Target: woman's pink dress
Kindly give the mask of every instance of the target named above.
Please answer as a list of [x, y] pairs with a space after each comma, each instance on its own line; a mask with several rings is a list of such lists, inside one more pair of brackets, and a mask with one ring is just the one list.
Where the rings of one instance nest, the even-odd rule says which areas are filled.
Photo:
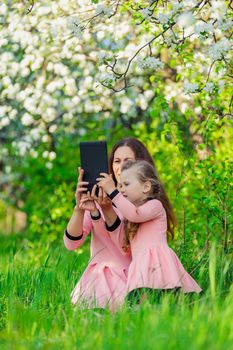
[[64, 244], [68, 250], [74, 250], [80, 247], [84, 242], [86, 236], [92, 229], [91, 246], [91, 256], [87, 267], [71, 294], [71, 300], [72, 304], [77, 304], [82, 308], [104, 308], [108, 307], [112, 310], [123, 304], [126, 292], [126, 288], [128, 268], [131, 261], [131, 255], [123, 252], [115, 245], [106, 229], [105, 224], [102, 218], [96, 220], [92, 220], [89, 212], [86, 211], [84, 217], [83, 234], [83, 238], [77, 241], [70, 240], [65, 234], [64, 237]]
[[[167, 222], [165, 209], [160, 201], [155, 199], [148, 201], [140, 207], [136, 207], [124, 197], [118, 192], [112, 200], [123, 216], [131, 222], [140, 223], [137, 233], [131, 242], [132, 261], [128, 270], [127, 293], [135, 289], [144, 287], [156, 289], [168, 289], [180, 287], [183, 292], [195, 292], [199, 293], [201, 289], [195, 281], [185, 270], [179, 259], [172, 249], [168, 247], [167, 238]], [[118, 244], [122, 246], [124, 234], [122, 224], [115, 233], [115, 240], [118, 240]]]

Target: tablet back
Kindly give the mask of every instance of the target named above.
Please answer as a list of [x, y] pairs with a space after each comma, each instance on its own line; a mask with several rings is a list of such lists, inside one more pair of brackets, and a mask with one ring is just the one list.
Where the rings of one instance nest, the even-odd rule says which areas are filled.
[[96, 184], [96, 178], [99, 177], [100, 172], [108, 173], [108, 162], [107, 149], [107, 145], [106, 141], [95, 141], [93, 142], [80, 142], [80, 154], [81, 166], [84, 170], [84, 181], [89, 181], [88, 190], [91, 191], [93, 186]]

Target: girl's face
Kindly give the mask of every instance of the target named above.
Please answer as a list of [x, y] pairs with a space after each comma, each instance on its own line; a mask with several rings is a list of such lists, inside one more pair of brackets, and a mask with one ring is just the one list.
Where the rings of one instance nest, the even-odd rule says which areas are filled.
[[127, 160], [135, 160], [135, 155], [131, 148], [127, 146], [122, 146], [117, 148], [114, 154], [113, 163], [113, 171], [118, 184], [120, 182], [121, 168], [123, 163]]
[[149, 193], [151, 189], [151, 183], [148, 181], [144, 182], [140, 182], [137, 177], [136, 170], [135, 168], [125, 169], [121, 174], [120, 179], [120, 191], [124, 197], [126, 197], [130, 202], [136, 206], [138, 206], [142, 204], [148, 197]]

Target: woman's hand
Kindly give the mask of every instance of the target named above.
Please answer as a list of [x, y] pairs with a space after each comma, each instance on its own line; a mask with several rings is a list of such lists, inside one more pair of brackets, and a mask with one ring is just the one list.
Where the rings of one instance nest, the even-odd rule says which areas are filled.
[[103, 191], [107, 193], [108, 194], [112, 193], [115, 189], [116, 189], [115, 184], [112, 178], [112, 175], [111, 175], [104, 173], [100, 173], [101, 177], [96, 179], [98, 183], [98, 186], [103, 189]]
[[87, 183], [89, 182], [83, 181], [84, 170], [79, 167], [79, 173], [77, 185], [75, 195], [76, 205], [76, 209], [82, 209], [79, 206], [81, 199], [84, 193], [85, 191], [86, 193], [87, 189], [85, 186], [89, 184]]
[[94, 199], [91, 196], [89, 191], [88, 190], [87, 194], [83, 194], [80, 201], [79, 206], [79, 208], [83, 210], [87, 210], [93, 213], [97, 212], [98, 210], [95, 203]]

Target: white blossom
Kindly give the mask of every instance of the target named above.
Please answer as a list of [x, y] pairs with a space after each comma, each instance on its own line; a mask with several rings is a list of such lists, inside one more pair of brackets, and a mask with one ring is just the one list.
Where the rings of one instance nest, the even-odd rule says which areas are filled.
[[67, 26], [70, 30], [74, 30], [74, 28], [80, 25], [80, 19], [78, 17], [70, 16], [68, 17], [67, 18]]
[[188, 104], [186, 102], [182, 102], [184, 103], [181, 103], [180, 108], [181, 112], [184, 113], [185, 113], [188, 108]]
[[50, 161], [54, 160], [56, 157], [56, 153], [54, 151], [50, 151], [52, 152], [49, 152], [48, 159], [49, 157]]
[[45, 111], [45, 112], [42, 117], [43, 117], [43, 119], [44, 121], [49, 123], [50, 122], [54, 121], [54, 120], [56, 117], [57, 112], [56, 111], [54, 108], [50, 107], [48, 107]]
[[150, 19], [152, 12], [150, 8], [148, 6], [147, 8], [141, 9], [139, 11], [145, 19]]
[[66, 84], [64, 88], [65, 93], [69, 96], [73, 96], [77, 93], [77, 89], [75, 80], [71, 78], [66, 80]]
[[120, 109], [121, 113], [127, 113], [129, 111], [133, 104], [133, 101], [127, 97], [123, 97], [121, 100], [121, 104]]
[[215, 85], [211, 82], [210, 82], [206, 83], [206, 84], [203, 90], [209, 93], [211, 93], [214, 89]]
[[49, 152], [47, 150], [43, 152], [42, 155], [43, 158], [48, 158], [49, 156]]
[[179, 11], [181, 8], [182, 10], [183, 4], [181, 3], [177, 3], [172, 5], [173, 13]]
[[157, 58], [151, 57], [147, 57], [143, 59], [138, 59], [138, 66], [142, 69], [150, 68], [151, 69], [155, 69], [155, 70], [163, 67], [163, 63]]
[[20, 141], [16, 144], [16, 146], [18, 150], [20, 155], [23, 156], [24, 156], [29, 149], [30, 149], [30, 145], [29, 143], [24, 141], [24, 140]]
[[212, 45], [209, 49], [209, 53], [210, 57], [214, 60], [222, 59], [223, 55], [225, 55], [231, 48], [231, 44], [229, 40], [225, 38], [218, 42]]
[[218, 83], [218, 88], [219, 86], [218, 91], [221, 92], [222, 92], [225, 86], [225, 81], [223, 80], [219, 80]]
[[43, 130], [39, 128], [33, 128], [35, 129], [30, 130], [30, 135], [32, 139], [33, 140], [38, 141], [40, 139], [42, 134], [43, 134]]
[[115, 83], [116, 79], [115, 75], [110, 73], [104, 73], [100, 78], [100, 82], [108, 85], [111, 85]]
[[216, 0], [212, 0], [211, 2], [211, 6], [213, 9], [212, 13], [212, 17], [218, 19], [220, 16], [223, 17], [225, 16], [227, 10], [226, 3], [224, 1]]
[[[15, 146], [22, 154], [42, 139], [44, 149], [51, 138], [47, 133], [64, 132], [74, 132], [77, 113], [82, 123], [84, 117], [93, 119], [101, 110], [110, 110], [114, 116], [120, 111], [134, 116], [136, 108], [146, 109], [149, 100], [155, 95], [156, 81], [152, 81], [150, 97], [144, 89], [145, 77], [141, 72], [139, 66], [155, 70], [162, 68], [164, 64], [156, 58], [161, 52], [162, 62], [177, 61], [175, 68], [180, 76], [185, 80], [188, 92], [193, 92], [217, 90], [221, 93], [230, 82], [229, 67], [225, 63], [230, 60], [231, 48], [229, 31], [233, 25], [229, 8], [224, 1], [214, 0], [198, 10], [193, 8], [200, 2], [196, 0], [169, 1], [166, 8], [162, 1], [156, 5], [153, 15], [162, 25], [147, 26], [145, 32], [128, 20], [132, 13], [120, 11], [120, 7], [125, 2], [120, 2], [117, 14], [108, 20], [115, 8], [117, 2], [99, 1], [97, 6], [90, 0], [74, 0], [70, 2], [59, 0], [48, 5], [43, 2], [37, 2], [30, 16], [21, 16], [24, 2], [18, 2], [12, 7], [5, 5], [6, 1], [1, 2], [0, 7], [1, 18], [5, 25], [0, 30], [1, 34], [0, 43], [2, 50], [0, 54], [0, 85], [1, 101], [5, 106], [0, 108], [0, 129], [6, 128], [6, 136], [14, 123], [20, 126], [28, 138], [23, 135], [18, 136], [22, 144], [16, 142]], [[116, 95], [99, 83], [95, 86], [97, 79], [111, 88], [117, 80], [114, 74], [106, 69], [106, 65], [99, 66], [97, 61], [98, 53], [100, 58], [114, 62], [114, 57], [120, 60], [114, 67], [118, 72], [124, 72], [127, 62], [138, 50], [143, 45], [149, 42], [164, 25], [176, 20], [185, 31], [191, 30], [196, 33], [187, 39], [185, 49], [190, 52], [189, 62], [184, 65], [171, 41], [176, 39], [169, 30], [151, 44], [154, 57], [139, 59], [139, 65], [132, 64], [128, 72], [129, 81], [133, 87]], [[161, 84], [167, 99], [175, 99], [181, 107], [185, 103], [190, 107], [193, 97], [185, 94], [180, 80], [176, 82], [161, 73]], [[150, 20], [150, 6], [154, 1], [145, 1], [141, 3], [141, 16]], [[223, 60], [214, 64], [211, 74], [212, 83], [205, 84], [209, 68], [213, 60]], [[183, 34], [175, 24], [173, 30], [179, 41]], [[85, 43], [74, 35], [80, 35], [85, 25]], [[96, 23], [87, 20], [96, 14], [100, 14]], [[200, 82], [202, 89], [196, 84], [189, 83], [188, 79]], [[143, 56], [148, 54], [148, 46], [140, 52]], [[84, 127], [79, 131], [79, 135], [87, 133]], [[167, 43], [169, 47], [162, 52]], [[205, 101], [211, 97], [206, 94]], [[50, 31], [55, 33], [52, 39]], [[137, 57], [133, 62], [137, 64]], [[141, 89], [142, 93], [137, 93]]]
[[83, 34], [83, 30], [78, 17], [73, 17], [71, 16], [67, 18], [67, 26], [70, 31], [76, 36], [79, 38], [81, 38]]
[[54, 133], [57, 129], [57, 125], [53, 124], [55, 125], [51, 125], [49, 128], [49, 132], [51, 133]]
[[213, 29], [214, 29], [211, 23], [208, 23], [202, 22], [200, 23], [195, 25], [195, 29], [194, 29], [196, 34], [201, 36], [207, 33], [208, 34], [213, 33]]
[[102, 14], [108, 17], [112, 15], [113, 11], [112, 9], [103, 5], [97, 5], [96, 10], [96, 15], [98, 15]]
[[16, 109], [11, 109], [8, 114], [9, 119], [14, 120], [18, 113]]
[[8, 107], [6, 105], [4, 106], [0, 106], [0, 118], [5, 116], [5, 115], [8, 111]]
[[198, 91], [199, 87], [200, 86], [196, 83], [192, 83], [186, 82], [183, 84], [183, 87], [185, 91], [185, 93], [193, 93]]
[[112, 58], [112, 54], [108, 52], [104, 51], [100, 51], [98, 54], [98, 58], [101, 60], [111, 60]]
[[190, 12], [186, 12], [179, 15], [179, 17], [177, 19], [177, 23], [179, 27], [185, 28], [189, 27], [193, 25], [195, 21], [195, 19], [192, 13]]
[[192, 8], [197, 5], [197, 0], [182, 0], [182, 5], [185, 9], [186, 7], [188, 8]]
[[197, 114], [200, 114], [202, 111], [202, 107], [200, 106], [198, 106], [194, 108], [194, 112]]
[[32, 116], [28, 113], [25, 113], [22, 117], [21, 121], [23, 125], [28, 126], [32, 124], [34, 120]]
[[10, 124], [10, 119], [8, 117], [4, 117], [0, 119], [0, 128], [2, 128]]
[[233, 21], [229, 18], [222, 18], [217, 21], [217, 25], [221, 30], [225, 31], [232, 28], [233, 26]]
[[79, 128], [79, 130], [78, 131], [80, 136], [82, 136], [86, 135], [87, 131], [87, 130], [83, 128]]
[[7, 11], [7, 5], [2, 3], [0, 6], [0, 12], [2, 15], [6, 15]]
[[54, 39], [56, 39], [60, 37], [62, 35], [67, 31], [67, 23], [66, 19], [62, 18], [57, 18], [51, 22], [50, 31], [51, 34]]
[[140, 94], [137, 98], [136, 100], [138, 104], [142, 110], [146, 110], [148, 106], [148, 103], [146, 97], [142, 94]]
[[169, 21], [170, 19], [168, 15], [166, 14], [160, 13], [158, 14], [158, 18], [159, 22], [163, 25], [166, 25]]
[[50, 170], [53, 168], [53, 164], [50, 162], [46, 162], [45, 167]]

